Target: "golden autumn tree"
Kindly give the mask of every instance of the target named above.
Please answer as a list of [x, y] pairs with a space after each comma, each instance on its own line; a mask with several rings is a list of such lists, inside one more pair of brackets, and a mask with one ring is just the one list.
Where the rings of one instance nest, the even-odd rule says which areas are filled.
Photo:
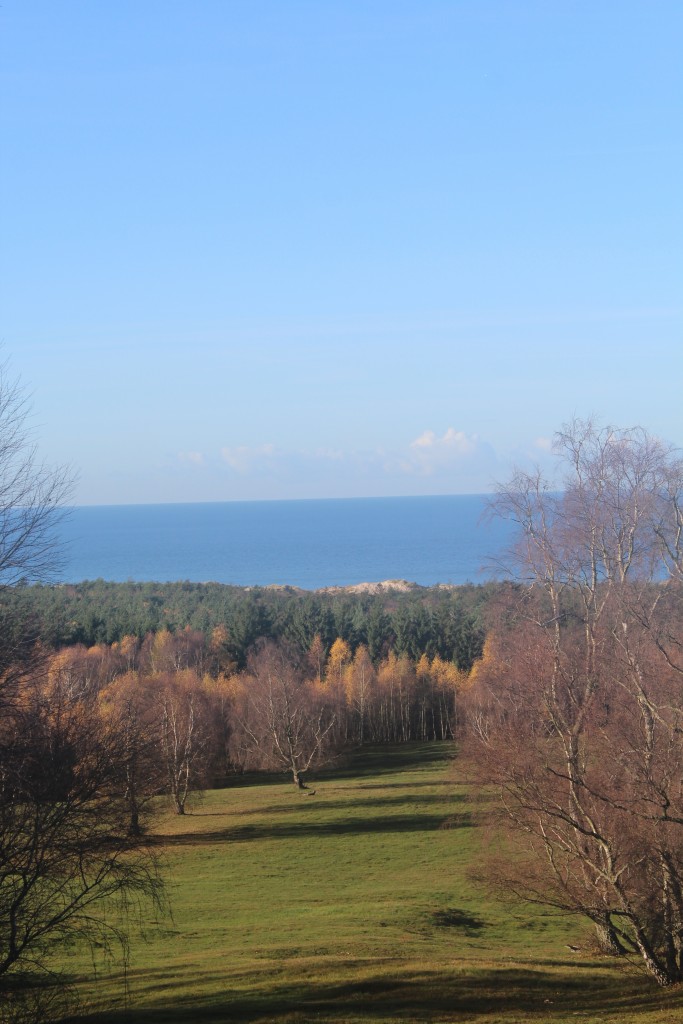
[[352, 660], [345, 665], [343, 672], [343, 683], [347, 706], [353, 716], [355, 727], [353, 731], [355, 741], [361, 745], [365, 742], [367, 721], [375, 689], [376, 673], [366, 645], [359, 645]]
[[119, 676], [98, 694], [98, 701], [102, 718], [119, 736], [118, 756], [119, 761], [116, 785], [116, 794], [128, 811], [128, 831], [131, 836], [143, 835], [143, 815], [149, 808], [151, 799], [162, 789], [165, 779], [159, 748], [159, 709], [153, 698], [154, 692], [138, 672], [130, 671]]
[[326, 658], [325, 646], [320, 633], [316, 633], [313, 638], [308, 651], [308, 661], [314, 671], [318, 684], [322, 683]]
[[326, 672], [326, 676], [327, 680], [333, 682], [341, 689], [343, 688], [343, 668], [351, 661], [351, 650], [348, 643], [344, 639], [337, 637], [331, 646], [327, 661]]

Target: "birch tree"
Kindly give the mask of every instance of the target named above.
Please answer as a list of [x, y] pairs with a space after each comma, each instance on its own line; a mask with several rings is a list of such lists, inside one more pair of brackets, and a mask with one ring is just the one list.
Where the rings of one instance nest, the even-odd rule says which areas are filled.
[[332, 731], [335, 721], [335, 714], [325, 693], [308, 679], [302, 664], [294, 650], [284, 645], [268, 641], [260, 643], [249, 657], [236, 710], [236, 742], [248, 751], [247, 763], [255, 767], [286, 771], [299, 791], [308, 788], [304, 778], [310, 769], [323, 763], [332, 753]]
[[517, 473], [494, 501], [494, 512], [516, 522], [520, 533], [509, 563], [516, 578], [528, 586], [511, 591], [466, 700], [471, 750], [484, 780], [498, 785], [505, 820], [528, 853], [519, 874], [503, 869], [506, 884], [522, 895], [586, 916], [595, 924], [602, 947], [613, 954], [634, 956], [661, 986], [683, 981], [683, 600], [681, 544], [682, 465], [678, 453], [639, 429], [619, 430], [577, 420], [557, 435], [556, 450], [565, 472], [561, 492], [539, 474]]

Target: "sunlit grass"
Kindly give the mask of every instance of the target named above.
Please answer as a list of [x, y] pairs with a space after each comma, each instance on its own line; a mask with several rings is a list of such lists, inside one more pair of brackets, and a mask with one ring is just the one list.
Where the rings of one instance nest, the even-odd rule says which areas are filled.
[[[300, 794], [288, 782], [257, 780], [210, 793], [184, 818], [165, 813], [157, 823], [157, 840], [164, 859], [174, 918], [149, 929], [147, 942], [135, 942], [125, 1001], [121, 974], [102, 972], [96, 984], [82, 976], [79, 984], [83, 1015], [100, 1024], [161, 1024], [334, 1021], [339, 1022], [450, 1021], [629, 1021], [670, 1024], [683, 1017], [683, 997], [661, 992], [639, 974], [591, 952], [590, 933], [578, 920], [559, 918], [537, 907], [499, 904], [469, 878], [468, 869], [479, 861], [487, 834], [478, 825], [451, 746], [435, 745], [363, 752], [348, 765], [316, 781], [314, 797]], [[73, 955], [67, 963], [72, 971], [86, 971], [86, 962]]]

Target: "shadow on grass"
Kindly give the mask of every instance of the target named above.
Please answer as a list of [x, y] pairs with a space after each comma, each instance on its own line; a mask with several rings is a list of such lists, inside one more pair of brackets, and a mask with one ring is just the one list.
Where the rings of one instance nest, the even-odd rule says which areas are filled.
[[487, 922], [476, 916], [454, 907], [450, 907], [435, 912], [430, 916], [434, 927], [451, 929], [470, 937], [477, 936], [482, 929], [486, 927]]
[[307, 839], [315, 837], [384, 833], [400, 833], [434, 831], [444, 828], [468, 828], [474, 826], [468, 813], [445, 815], [413, 812], [388, 816], [360, 817], [355, 815], [330, 821], [303, 821], [299, 819], [290, 823], [247, 824], [216, 830], [165, 835], [155, 835], [148, 838], [149, 844], [169, 847], [233, 842], [256, 841], [271, 839]]
[[453, 789], [455, 784], [447, 780], [434, 780], [430, 781], [413, 781], [405, 783], [395, 782], [361, 783], [356, 787], [344, 787], [348, 792], [395, 789], [402, 789], [415, 790], [423, 788], [428, 788], [433, 789], [444, 788]]
[[[307, 794], [298, 794], [292, 786], [292, 803], [274, 804], [255, 808], [252, 812], [242, 812], [256, 815], [287, 814], [302, 814], [302, 804], [306, 814], [308, 810], [324, 813], [328, 811], [362, 808], [375, 809], [397, 807], [405, 807], [407, 811], [412, 807], [421, 807], [427, 805], [437, 805], [442, 808], [456, 803], [460, 804], [469, 803], [463, 795], [456, 794], [448, 800], [444, 795], [429, 794], [412, 798], [408, 795], [368, 796], [362, 800], [355, 796], [351, 799], [333, 799], [326, 796], [327, 791], [319, 790], [316, 796], [306, 801]], [[230, 812], [223, 812], [223, 816], [230, 816]], [[311, 785], [315, 790], [315, 782]]]
[[359, 748], [337, 761], [334, 767], [318, 773], [320, 779], [331, 777], [339, 779], [362, 779], [369, 776], [393, 775], [406, 771], [437, 767], [443, 767], [455, 757], [455, 744], [451, 741], [436, 741], [428, 743], [415, 743]]
[[[352, 780], [398, 773], [403, 771], [444, 766], [455, 757], [455, 744], [451, 741], [436, 741], [428, 743], [410, 743], [395, 745], [364, 747], [339, 755], [330, 766], [316, 771], [314, 777], [316, 781], [327, 781], [331, 779]], [[276, 786], [289, 779], [286, 772], [248, 771], [214, 779], [213, 789], [240, 789], [258, 786]], [[388, 785], [411, 787], [452, 784], [439, 780], [434, 782], [418, 781], [411, 783], [393, 783]]]
[[[610, 1014], [629, 1021], [637, 1012], [644, 1014], [656, 1010], [678, 1013], [683, 1009], [683, 992], [662, 993], [652, 984], [616, 972], [610, 977], [603, 972], [577, 971], [575, 975], [560, 974], [546, 967], [522, 968], [516, 966], [447, 974], [434, 970], [401, 973], [397, 976], [378, 974], [326, 984], [304, 979], [271, 979], [267, 992], [219, 998], [216, 1002], [193, 1004], [192, 997], [179, 992], [165, 1005], [156, 1009], [119, 1010], [77, 1018], [80, 1024], [219, 1024], [223, 1022], [300, 1022], [320, 1019], [328, 1022], [409, 1020], [432, 1021], [459, 1021], [463, 1014], [500, 1014], [521, 1021], [531, 1016], [540, 1021], [566, 1021], [568, 1014], [590, 1014], [592, 1020]], [[344, 964], [349, 972], [365, 969], [365, 965]]]

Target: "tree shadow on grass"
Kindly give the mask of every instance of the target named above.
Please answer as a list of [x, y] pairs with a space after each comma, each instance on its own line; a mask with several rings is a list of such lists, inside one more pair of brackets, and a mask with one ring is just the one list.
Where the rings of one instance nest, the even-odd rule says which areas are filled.
[[412, 743], [358, 748], [349, 754], [340, 757], [330, 769], [318, 773], [320, 778], [331, 777], [338, 779], [362, 779], [369, 776], [393, 775], [405, 771], [447, 766], [456, 756], [455, 744], [451, 741], [434, 741], [427, 743]]
[[444, 816], [444, 814], [412, 813], [368, 817], [355, 815], [330, 821], [304, 821], [300, 819], [292, 822], [244, 824], [217, 830], [150, 836], [148, 842], [152, 845], [172, 847], [179, 846], [281, 839], [305, 839], [316, 837], [384, 833], [400, 833], [434, 831], [445, 828], [471, 828], [473, 823], [468, 813]]
[[[187, 814], [188, 818], [216, 818], [231, 817], [236, 814], [253, 813], [257, 815], [275, 813], [300, 813], [304, 797], [320, 786], [315, 803], [311, 802], [311, 808], [322, 803], [325, 809], [348, 807], [352, 802], [354, 806], [374, 806], [405, 803], [443, 803], [445, 799], [450, 803], [472, 803], [472, 797], [453, 791], [446, 795], [437, 793], [422, 796], [418, 792], [423, 788], [435, 789], [442, 788], [454, 789], [453, 784], [446, 781], [399, 783], [360, 784], [356, 787], [341, 786], [337, 787], [329, 785], [329, 779], [316, 776], [308, 776], [304, 778], [309, 788], [307, 791], [298, 791], [287, 775], [278, 775], [271, 778], [272, 785], [287, 783], [282, 792], [282, 801], [276, 804], [254, 806], [253, 811], [246, 811], [241, 807], [218, 811], [202, 811], [192, 807]], [[406, 791], [403, 796], [372, 797], [368, 794], [376, 791], [389, 791]], [[332, 799], [333, 794], [346, 794], [346, 798]], [[358, 799], [359, 793], [368, 795], [367, 799]], [[416, 795], [411, 798], [410, 791], [416, 791]]]
[[347, 792], [395, 789], [418, 790], [422, 788], [427, 788], [434, 789], [443, 788], [454, 789], [454, 783], [448, 780], [440, 780], [421, 780], [406, 782], [397, 782], [361, 783], [356, 787], [343, 787]]
[[455, 907], [449, 907], [434, 912], [431, 916], [431, 921], [434, 927], [451, 929], [468, 937], [477, 936], [487, 924], [485, 920]]
[[[340, 755], [328, 766], [316, 771], [315, 779], [319, 781], [340, 780], [361, 780], [367, 777], [379, 777], [422, 768], [444, 767], [455, 758], [455, 748], [452, 741], [434, 741], [429, 743], [411, 743], [362, 748]], [[221, 777], [214, 780], [212, 789], [238, 789], [279, 785], [288, 778], [287, 773], [253, 770]], [[411, 788], [424, 786], [453, 785], [446, 780], [419, 780], [411, 783], [386, 783], [377, 785]]]
[[449, 798], [436, 794], [419, 795], [413, 798], [407, 794], [401, 795], [369, 796], [360, 799], [356, 796], [349, 800], [328, 798], [325, 791], [319, 790], [315, 799], [306, 800], [306, 794], [297, 794], [292, 786], [291, 801], [282, 803], [254, 808], [253, 815], [288, 814], [298, 814], [305, 813], [309, 810], [323, 813], [327, 811], [363, 808], [376, 809], [395, 807], [405, 807], [407, 811], [412, 807], [423, 807], [427, 805], [436, 805], [444, 809], [447, 805], [470, 803], [463, 795], [455, 794]]
[[[366, 965], [350, 962], [342, 966], [354, 976], [327, 984], [301, 978], [289, 981], [270, 978], [267, 991], [259, 989], [250, 994], [224, 997], [211, 1003], [193, 1004], [191, 996], [180, 991], [157, 1009], [118, 1010], [79, 1018], [79, 1024], [237, 1024], [268, 1021], [274, 1024], [321, 1020], [329, 1022], [410, 1020], [450, 1022], [461, 1021], [464, 1014], [504, 1015], [514, 1020], [565, 1021], [570, 1014], [590, 1014], [592, 1020], [610, 1014], [625, 1020], [656, 1010], [671, 1012], [673, 1021], [683, 1009], [683, 992], [660, 992], [652, 983], [614, 971], [611, 976], [589, 969], [560, 975], [544, 964], [536, 968], [513, 966], [446, 973], [438, 970], [403, 971], [393, 976], [383, 973], [358, 978], [358, 971], [366, 971]], [[222, 980], [229, 987], [229, 975]]]

